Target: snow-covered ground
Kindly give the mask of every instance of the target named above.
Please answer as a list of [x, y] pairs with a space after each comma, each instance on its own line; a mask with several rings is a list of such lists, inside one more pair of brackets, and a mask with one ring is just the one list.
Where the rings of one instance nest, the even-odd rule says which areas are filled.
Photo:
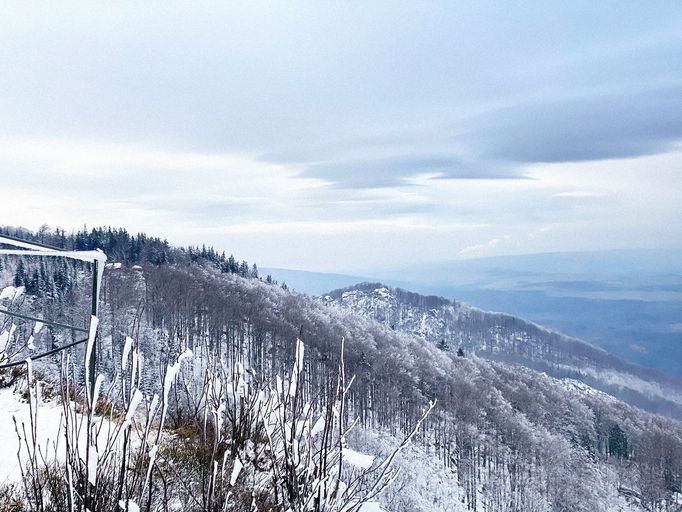
[[[28, 401], [22, 399], [20, 393], [16, 393], [12, 388], [0, 389], [0, 447], [0, 485], [21, 480], [21, 470], [18, 456], [20, 445], [16, 429], [20, 430], [23, 439], [24, 426], [30, 439], [30, 410]], [[42, 457], [46, 460], [52, 460], [56, 457], [59, 461], [65, 458], [63, 419], [63, 408], [57, 399], [47, 401], [41, 400], [38, 405], [37, 412], [37, 441]], [[109, 431], [109, 427], [113, 427], [105, 417], [98, 420], [103, 422], [103, 428], [99, 430], [98, 444], [105, 444]], [[79, 439], [79, 448], [83, 454], [86, 448], [85, 427]], [[22, 444], [21, 457], [25, 462], [26, 450]]]
[[[400, 470], [395, 481], [377, 498], [384, 510], [394, 512], [406, 510], [424, 510], [448, 512], [463, 512], [467, 510], [461, 499], [463, 494], [455, 473], [445, 468], [443, 464], [436, 456], [425, 452], [422, 448], [410, 443], [396, 458], [394, 466]], [[349, 435], [349, 443], [357, 449], [366, 453], [373, 453], [385, 456], [402, 440], [385, 432], [357, 428]]]
[[17, 287], [11, 286], [7, 286], [0, 291], [0, 301], [9, 301], [10, 303], [20, 298], [24, 294], [25, 290], [24, 286]]
[[[456, 475], [444, 468], [437, 458], [428, 456], [423, 450], [409, 445], [398, 457], [396, 463], [401, 471], [395, 482], [374, 502], [362, 506], [361, 512], [394, 512], [400, 510], [425, 510], [455, 512], [463, 512], [467, 507], [461, 502], [462, 490], [458, 485]], [[0, 409], [3, 413], [0, 422], [0, 472], [0, 485], [21, 481], [21, 473], [17, 454], [19, 446], [14, 419], [20, 429], [23, 423], [28, 427], [30, 417], [29, 404], [10, 388], [0, 389]], [[38, 408], [38, 424], [37, 433], [39, 445], [46, 455], [63, 454], [58, 437], [63, 408], [54, 400], [41, 402]], [[356, 429], [349, 440], [357, 449], [371, 453], [386, 453], [400, 441], [385, 433]], [[634, 511], [642, 509], [614, 493], [609, 498], [609, 512]], [[371, 462], [372, 457], [350, 448], [344, 451], [344, 455], [361, 466]]]
[[[17, 428], [22, 429], [22, 425], [26, 425], [27, 432], [29, 432], [30, 414], [28, 402], [24, 401], [10, 388], [0, 389], [0, 410], [2, 414], [0, 422], [0, 467], [0, 485], [10, 482], [18, 482], [21, 478], [21, 474], [19, 460], [17, 455], [19, 448], [19, 440], [15, 427], [15, 420]], [[62, 407], [55, 401], [50, 402], [42, 402], [38, 408], [38, 424], [37, 433], [38, 443], [44, 453], [53, 454], [59, 449], [57, 436], [60, 430], [60, 423], [62, 416]]]

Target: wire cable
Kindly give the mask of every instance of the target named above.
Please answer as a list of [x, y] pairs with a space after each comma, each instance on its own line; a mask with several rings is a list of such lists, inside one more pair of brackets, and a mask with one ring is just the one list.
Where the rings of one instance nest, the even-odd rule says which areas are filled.
[[79, 344], [87, 342], [89, 338], [86, 338], [81, 340], [70, 343], [61, 347], [56, 348], [33, 357], [30, 357], [22, 360], [4, 364], [0, 365], [0, 369], [4, 369], [12, 367], [21, 365], [26, 363], [29, 358], [32, 361], [37, 360], [56, 353]]

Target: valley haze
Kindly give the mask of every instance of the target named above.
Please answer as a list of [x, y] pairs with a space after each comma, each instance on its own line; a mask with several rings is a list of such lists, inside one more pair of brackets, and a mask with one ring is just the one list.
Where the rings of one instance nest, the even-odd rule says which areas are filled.
[[437, 295], [492, 311], [509, 313], [599, 346], [627, 360], [682, 377], [682, 334], [679, 323], [682, 316], [682, 251], [623, 251], [613, 250], [604, 252], [582, 252], [548, 253], [471, 259], [416, 265], [395, 270], [385, 269], [358, 275], [335, 274], [271, 268], [263, 269], [298, 291], [320, 296], [331, 290], [359, 283], [380, 281], [386, 284], [425, 294]]

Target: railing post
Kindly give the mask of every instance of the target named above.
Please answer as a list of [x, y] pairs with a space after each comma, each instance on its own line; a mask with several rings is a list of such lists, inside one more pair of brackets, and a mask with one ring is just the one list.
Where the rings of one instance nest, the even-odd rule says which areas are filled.
[[[93, 260], [93, 265], [92, 294], [91, 315], [96, 317], [98, 313], [98, 260]], [[97, 351], [96, 339], [95, 340], [91, 352], [89, 362], [88, 360], [90, 381], [88, 384], [90, 387], [91, 394], [94, 393], [94, 388], [96, 377]]]

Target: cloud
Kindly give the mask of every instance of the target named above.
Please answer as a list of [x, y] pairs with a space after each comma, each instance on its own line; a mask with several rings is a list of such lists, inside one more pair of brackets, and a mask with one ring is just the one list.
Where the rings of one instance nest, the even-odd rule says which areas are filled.
[[51, 204], [51, 209], [60, 212], [62, 220], [53, 215], [43, 217], [42, 222], [65, 222], [64, 217], [84, 216], [83, 221], [113, 223], [103, 215], [106, 211], [121, 220], [155, 217], [160, 222], [197, 222], [210, 224], [265, 217], [271, 212], [286, 210], [288, 215], [315, 184], [308, 180], [290, 180], [296, 170], [282, 165], [259, 161], [248, 154], [230, 153], [187, 152], [127, 144], [110, 144], [85, 140], [27, 138], [0, 138], [0, 173], [2, 177], [6, 203], [11, 199], [27, 210], [25, 218], [38, 216], [39, 206]]
[[548, 225], [547, 226], [543, 226], [536, 230], [532, 231], [528, 234], [528, 238], [532, 240], [536, 238], [552, 231], [553, 227], [554, 226]]
[[584, 96], [565, 99], [558, 98], [529, 103], [491, 111], [473, 122], [478, 126], [460, 137], [460, 141], [469, 144], [484, 158], [524, 163], [585, 161], [642, 156], [669, 151], [674, 143], [682, 137], [682, 85], [676, 85], [663, 88], [650, 88], [643, 91], [612, 94], [593, 92]]
[[668, 332], [677, 333], [682, 333], [682, 323], [672, 323], [668, 325]]
[[553, 193], [553, 197], [562, 198], [590, 198], [603, 197], [605, 194], [601, 192], [594, 191], [580, 190], [576, 190], [574, 191], [567, 191], [554, 194]]
[[630, 343], [632, 344], [629, 344], [629, 348], [633, 351], [643, 354], [644, 354], [648, 353], [645, 347], [639, 344], [634, 343]]
[[194, 232], [211, 235], [271, 235], [276, 234], [329, 236], [386, 233], [390, 234], [401, 233], [413, 233], [436, 232], [441, 230], [429, 223], [408, 217], [389, 219], [371, 219], [351, 221], [321, 221], [311, 220], [297, 221], [249, 222], [205, 228], [197, 228]]
[[406, 186], [412, 184], [411, 180], [421, 176], [431, 179], [508, 179], [521, 177], [506, 166], [501, 164], [487, 166], [466, 161], [454, 156], [419, 156], [409, 155], [382, 159], [353, 161], [333, 161], [313, 164], [305, 168], [298, 176], [302, 177], [319, 179], [339, 188], [358, 189], [391, 187]]
[[[478, 256], [490, 249], [494, 248], [500, 244], [501, 239], [495, 238], [483, 244], [477, 244], [468, 246], [459, 251], [457, 254], [458, 257], [474, 256]], [[508, 239], [509, 235], [504, 238]]]
[[[442, 125], [424, 125], [405, 129], [401, 132], [389, 131], [382, 137], [360, 136], [325, 144], [313, 144], [304, 148], [294, 144], [260, 156], [262, 160], [299, 165], [302, 169], [299, 177], [318, 179], [336, 188], [361, 189], [408, 186], [415, 177], [427, 176], [433, 179], [527, 179], [526, 169], [528, 164], [578, 162], [632, 158], [669, 152], [682, 140], [682, 85], [648, 86], [626, 87], [608, 95], [598, 88], [583, 91], [580, 95], [557, 95], [539, 98], [527, 97], [503, 108], [490, 109], [481, 114], [457, 119]], [[559, 197], [596, 197], [602, 193], [576, 190], [563, 192]]]
[[[221, 241], [253, 259], [320, 266], [353, 259], [359, 268], [371, 259], [379, 266], [395, 260], [419, 261], [451, 257], [455, 246], [464, 254], [515, 252], [645, 244], [652, 248], [682, 240], [678, 221], [681, 154], [664, 154], [681, 137], [682, 72], [670, 63], [680, 62], [680, 3], [638, 5], [614, 21], [612, 6], [596, 2], [589, 5], [557, 2], [517, 6], [514, 17], [499, 16], [499, 6], [490, 2], [445, 2], [429, 5], [350, 1], [333, 7], [313, 2], [294, 8], [289, 4], [228, 3], [202, 13], [187, 7], [168, 8], [160, 18], [154, 5], [115, 6], [99, 9], [20, 6], [5, 9], [7, 30], [0, 31], [0, 168], [4, 222], [37, 226], [46, 221], [72, 227], [95, 223], [118, 224], [195, 242]], [[555, 226], [550, 234], [528, 236], [545, 224]]]
[[[84, 140], [17, 138], [0, 138], [0, 169], [7, 203], [20, 205], [37, 204], [22, 220], [36, 226], [46, 221], [80, 226], [79, 215], [88, 223], [110, 223], [105, 214], [114, 213], [119, 222], [155, 220], [159, 226], [170, 223], [190, 229], [202, 226], [213, 228], [227, 225], [225, 233], [284, 233], [299, 230], [306, 233], [371, 232], [372, 228], [378, 231], [427, 229], [429, 224], [422, 219], [436, 207], [428, 196], [415, 190], [359, 190], [354, 192], [326, 186], [323, 180], [298, 176], [296, 167], [263, 161], [248, 154], [232, 153], [181, 152], [138, 145], [108, 144]], [[61, 214], [47, 219], [44, 206]]]

